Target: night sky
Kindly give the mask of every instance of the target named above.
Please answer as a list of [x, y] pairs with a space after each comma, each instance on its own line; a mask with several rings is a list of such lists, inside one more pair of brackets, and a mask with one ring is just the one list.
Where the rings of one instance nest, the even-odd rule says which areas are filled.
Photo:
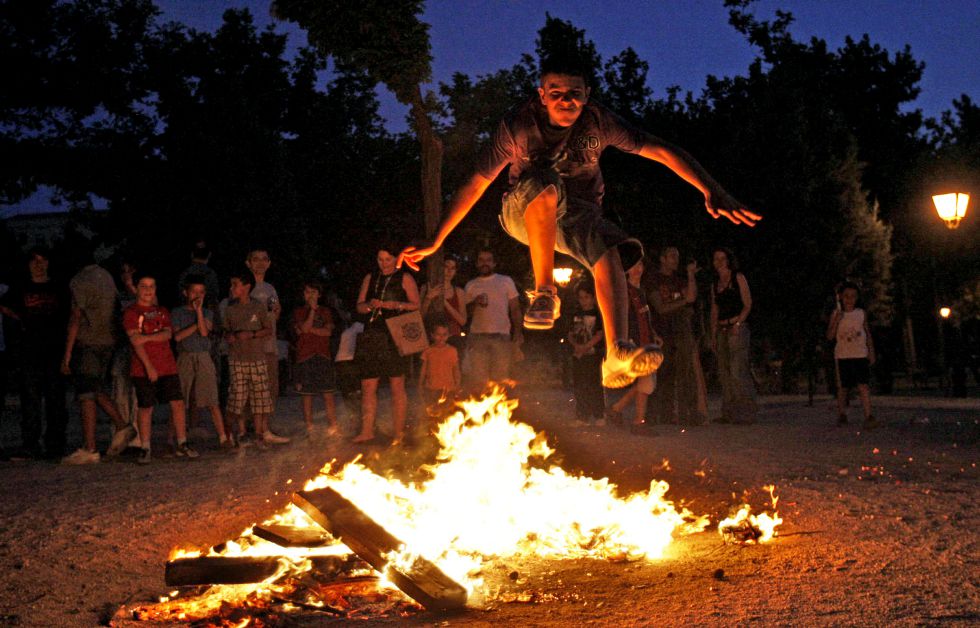
[[[516, 64], [523, 52], [533, 52], [537, 31], [543, 26], [546, 11], [585, 30], [605, 61], [630, 45], [650, 66], [648, 81], [655, 98], [664, 98], [666, 86], [679, 85], [683, 90], [700, 91], [707, 75], [728, 76], [745, 73], [756, 52], [727, 22], [728, 16], [722, 0], [429, 0], [422, 20], [430, 24], [434, 80], [447, 82], [455, 71], [472, 75], [487, 74]], [[978, 101], [980, 92], [980, 0], [762, 0], [752, 9], [759, 19], [772, 20], [778, 7], [793, 13], [796, 18], [792, 32], [799, 41], [815, 36], [822, 38], [835, 50], [848, 34], [857, 39], [867, 32], [872, 40], [893, 53], [910, 44], [913, 56], [926, 64], [918, 100], [912, 106], [933, 117], [952, 107], [952, 100], [965, 93]], [[166, 19], [173, 19], [199, 29], [215, 30], [225, 8], [247, 6], [261, 25], [274, 23], [268, 12], [269, 0], [156, 0]], [[384, 112], [392, 130], [403, 130], [405, 110], [384, 96]], [[292, 24], [278, 24], [277, 29], [299, 35], [291, 45], [304, 45], [306, 36]]]
[[[720, 0], [430, 0], [422, 19], [430, 25], [434, 81], [448, 82], [454, 71], [476, 76], [516, 65], [522, 53], [533, 53], [537, 31], [543, 26], [546, 11], [585, 30], [605, 61], [631, 45], [650, 66], [648, 81], [655, 98], [664, 98], [666, 86], [676, 85], [699, 94], [708, 75], [729, 76], [744, 74], [757, 52], [728, 23], [728, 14]], [[858, 40], [864, 33], [892, 54], [908, 44], [915, 59], [926, 63], [919, 98], [907, 108], [921, 109], [926, 116], [935, 117], [952, 108], [952, 100], [965, 93], [975, 101], [980, 99], [980, 0], [761, 0], [753, 9], [758, 19], [773, 20], [777, 7], [792, 12], [796, 18], [792, 31], [798, 41], [820, 36], [835, 50], [848, 34]], [[156, 0], [164, 21], [178, 21], [198, 30], [214, 31], [220, 26], [222, 13], [228, 8], [249, 7], [259, 26], [274, 24], [277, 31], [290, 33], [290, 50], [306, 44], [305, 33], [293, 24], [276, 22], [269, 15], [270, 0]], [[405, 131], [407, 110], [382, 88], [379, 93], [389, 130]], [[0, 215], [51, 210], [44, 190], [23, 202], [0, 211]]]

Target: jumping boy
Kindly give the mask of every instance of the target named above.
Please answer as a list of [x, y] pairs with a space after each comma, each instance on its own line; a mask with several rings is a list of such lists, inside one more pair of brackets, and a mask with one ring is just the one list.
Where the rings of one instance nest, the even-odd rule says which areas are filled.
[[598, 159], [608, 145], [663, 164], [704, 194], [706, 210], [715, 218], [722, 216], [736, 224], [752, 226], [762, 217], [749, 211], [733, 198], [684, 150], [634, 128], [597, 102], [590, 102], [585, 69], [568, 60], [553, 58], [542, 61], [539, 95], [506, 114], [479, 157], [475, 171], [456, 193], [432, 243], [422, 248], [407, 247], [398, 259], [416, 270], [419, 261], [434, 253], [508, 164], [510, 189], [504, 196], [500, 223], [510, 235], [529, 246], [536, 286], [523, 325], [530, 329], [550, 329], [561, 308], [552, 278], [555, 250], [572, 256], [594, 273], [597, 301], [603, 317], [607, 346], [602, 368], [604, 386], [620, 388], [658, 369], [663, 355], [653, 346], [636, 346], [627, 339], [628, 304], [625, 271], [642, 258], [642, 244], [602, 217], [601, 204], [604, 186]]

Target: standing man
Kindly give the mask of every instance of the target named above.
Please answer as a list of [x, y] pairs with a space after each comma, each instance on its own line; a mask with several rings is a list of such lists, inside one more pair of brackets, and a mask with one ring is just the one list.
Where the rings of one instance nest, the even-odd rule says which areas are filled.
[[761, 218], [737, 202], [684, 150], [634, 128], [599, 103], [590, 102], [585, 68], [574, 60], [552, 57], [542, 61], [539, 94], [507, 114], [478, 158], [475, 171], [458, 190], [432, 243], [422, 248], [407, 247], [398, 258], [416, 269], [418, 262], [436, 251], [504, 168], [509, 166], [510, 189], [503, 198], [501, 221], [507, 233], [529, 246], [536, 284], [535, 294], [524, 320], [524, 326], [533, 329], [550, 329], [559, 313], [559, 303], [552, 277], [555, 250], [572, 256], [594, 273], [597, 301], [603, 317], [607, 348], [603, 366], [603, 384], [608, 387], [627, 387], [635, 378], [655, 372], [663, 358], [654, 346], [636, 346], [627, 338], [628, 300], [624, 269], [631, 268], [643, 255], [642, 244], [602, 217], [601, 201], [605, 190], [598, 158], [608, 145], [663, 164], [704, 194], [706, 210], [714, 217], [724, 216], [734, 223], [752, 226]]
[[664, 341], [663, 350], [665, 357], [664, 366], [658, 373], [658, 388], [655, 398], [658, 419], [664, 423], [702, 424], [707, 422], [706, 394], [697, 343], [692, 329], [693, 307], [697, 297], [696, 274], [698, 270], [696, 261], [692, 261], [686, 265], [686, 278], [678, 274], [680, 259], [679, 250], [675, 247], [666, 247], [661, 253], [659, 271], [653, 274], [649, 299], [655, 311], [654, 326]]
[[519, 345], [523, 343], [521, 323], [521, 310], [515, 284], [510, 277], [494, 273], [496, 264], [493, 251], [479, 250], [476, 262], [478, 276], [466, 284], [464, 294], [469, 313], [470, 331], [467, 337], [467, 349], [464, 367], [466, 379], [471, 390], [476, 394], [490, 381], [501, 381], [510, 377], [512, 343]]
[[98, 408], [102, 409], [111, 419], [116, 430], [106, 455], [116, 455], [124, 449], [136, 434], [135, 429], [126, 422], [107, 393], [107, 382], [116, 340], [114, 332], [115, 317], [117, 313], [117, 292], [115, 283], [110, 273], [97, 264], [92, 254], [88, 264], [72, 278], [69, 285], [72, 301], [61, 368], [63, 374], [74, 376], [75, 390], [80, 403], [84, 446], [62, 460], [67, 464], [83, 464], [99, 462], [100, 456], [96, 448], [95, 434]]
[[[69, 300], [65, 286], [51, 280], [48, 273], [49, 255], [46, 249], [37, 246], [28, 252], [28, 279], [14, 288], [5, 298], [3, 310], [20, 325], [21, 413], [22, 455], [28, 458], [44, 457], [58, 459], [64, 456], [67, 421], [64, 378], [59, 371], [69, 307]], [[44, 445], [41, 450], [42, 424]]]

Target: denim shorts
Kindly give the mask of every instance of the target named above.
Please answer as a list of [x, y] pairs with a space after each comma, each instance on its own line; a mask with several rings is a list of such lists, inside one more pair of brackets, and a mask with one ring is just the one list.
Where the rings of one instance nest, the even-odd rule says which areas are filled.
[[565, 182], [553, 168], [532, 167], [524, 172], [513, 187], [503, 197], [500, 219], [501, 225], [508, 234], [524, 244], [529, 244], [524, 218], [527, 205], [536, 198], [550, 185], [554, 186], [558, 194], [556, 251], [572, 257], [591, 271], [602, 256], [610, 249], [618, 248], [624, 270], [628, 270], [643, 257], [643, 248], [640, 241], [627, 235], [620, 227], [603, 217], [601, 206], [586, 200], [567, 196]]

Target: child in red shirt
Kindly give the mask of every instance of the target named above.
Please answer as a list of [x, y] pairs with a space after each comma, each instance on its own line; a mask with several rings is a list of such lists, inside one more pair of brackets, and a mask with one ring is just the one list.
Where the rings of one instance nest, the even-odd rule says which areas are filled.
[[328, 424], [327, 435], [332, 438], [340, 436], [337, 420], [334, 394], [337, 388], [331, 345], [331, 339], [335, 326], [331, 310], [319, 304], [323, 287], [317, 282], [311, 281], [304, 284], [303, 297], [305, 304], [295, 309], [293, 315], [294, 330], [297, 340], [296, 346], [294, 379], [296, 388], [302, 397], [304, 417], [309, 438], [314, 437], [313, 414], [313, 401], [315, 395], [322, 395], [325, 405], [325, 412]]
[[442, 416], [454, 400], [460, 388], [461, 378], [458, 354], [456, 348], [448, 344], [449, 330], [447, 323], [434, 323], [429, 334], [434, 343], [421, 353], [422, 367], [419, 379], [420, 396], [423, 401], [427, 414], [434, 419]]
[[169, 403], [172, 421], [177, 437], [176, 455], [180, 457], [195, 458], [199, 455], [186, 444], [185, 410], [176, 363], [170, 344], [173, 332], [169, 311], [156, 304], [156, 282], [152, 276], [145, 275], [136, 282], [137, 300], [123, 312], [123, 325], [133, 349], [130, 374], [137, 399], [139, 428], [142, 452], [138, 460], [139, 464], [148, 464], [150, 459], [153, 407], [159, 403]]

